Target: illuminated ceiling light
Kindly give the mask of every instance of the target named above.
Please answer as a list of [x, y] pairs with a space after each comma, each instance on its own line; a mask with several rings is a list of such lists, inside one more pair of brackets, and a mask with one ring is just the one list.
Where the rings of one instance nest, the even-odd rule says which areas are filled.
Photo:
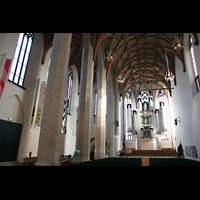
[[185, 43], [186, 42], [183, 42], [182, 36], [178, 37], [175, 37], [174, 41], [172, 43], [172, 48], [178, 50], [180, 50], [184, 47]]
[[119, 83], [124, 83], [124, 79], [123, 76], [120, 76], [118, 80]]
[[174, 80], [174, 74], [173, 76], [172, 72], [168, 71], [167, 73], [166, 71], [165, 79], [166, 81], [170, 81]]
[[106, 57], [109, 62], [110, 60], [113, 61], [113, 59], [115, 56], [115, 54], [111, 48], [110, 51], [107, 51], [106, 49]]

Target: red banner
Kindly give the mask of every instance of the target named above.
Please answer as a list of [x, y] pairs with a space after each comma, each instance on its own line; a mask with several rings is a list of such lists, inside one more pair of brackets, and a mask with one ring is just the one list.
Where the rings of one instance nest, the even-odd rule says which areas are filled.
[[3, 71], [0, 84], [0, 98], [1, 100], [1, 95], [2, 95], [5, 84], [9, 71], [11, 63], [12, 60], [8, 59], [6, 59], [6, 60]]

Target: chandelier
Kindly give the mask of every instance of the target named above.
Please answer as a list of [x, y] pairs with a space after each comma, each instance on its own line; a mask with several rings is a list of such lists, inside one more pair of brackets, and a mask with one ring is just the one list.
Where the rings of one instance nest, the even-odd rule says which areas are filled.
[[168, 71], [166, 72], [165, 79], [166, 81], [170, 81], [174, 80], [174, 74], [173, 76], [172, 72], [170, 72], [169, 68], [168, 59], [166, 51], [165, 50], [166, 56], [167, 67]]
[[168, 72], [166, 72], [165, 79], [166, 81], [170, 81], [174, 80], [174, 75], [172, 74], [173, 73], [168, 70]]
[[118, 80], [119, 83], [124, 83], [124, 81], [123, 76], [120, 76]]
[[[167, 54], [165, 45], [165, 41], [164, 43], [165, 51], [166, 59], [167, 67], [167, 71], [165, 76], [165, 80], [167, 81], [171, 81], [174, 80], [174, 75], [173, 75], [171, 71], [170, 73], [169, 67]], [[172, 44], [173, 46], [173, 43]]]
[[180, 50], [184, 47], [185, 43], [186, 42], [183, 42], [182, 36], [178, 37], [175, 37], [174, 41], [172, 43], [172, 48], [178, 50], [176, 49]]
[[113, 59], [115, 56], [115, 54], [111, 48], [110, 51], [107, 51], [106, 49], [106, 57], [109, 62], [110, 60], [113, 61]]

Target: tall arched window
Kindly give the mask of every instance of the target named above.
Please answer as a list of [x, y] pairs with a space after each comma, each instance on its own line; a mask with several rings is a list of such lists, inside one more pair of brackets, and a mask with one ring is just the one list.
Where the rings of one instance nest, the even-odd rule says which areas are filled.
[[62, 128], [61, 132], [65, 134], [66, 134], [67, 119], [67, 115], [71, 115], [71, 105], [72, 93], [73, 77], [73, 72], [71, 68], [70, 67], [69, 73], [68, 86], [66, 95], [64, 103], [64, 108], [63, 117], [62, 124]]
[[66, 114], [70, 114], [71, 116], [71, 106], [72, 92], [73, 78], [73, 72], [71, 68], [69, 71], [69, 77], [68, 86], [66, 100], [67, 98], [67, 103], [66, 107], [67, 109]]
[[19, 36], [12, 63], [10, 74], [8, 79], [18, 85], [23, 86], [25, 75], [26, 70], [29, 57], [33, 39], [33, 33], [20, 33]]
[[190, 51], [190, 55], [192, 66], [193, 71], [194, 79], [196, 86], [197, 92], [199, 92], [200, 88], [200, 81], [198, 71], [196, 64], [196, 61], [194, 52], [193, 43], [191, 35], [190, 34], [189, 39]]

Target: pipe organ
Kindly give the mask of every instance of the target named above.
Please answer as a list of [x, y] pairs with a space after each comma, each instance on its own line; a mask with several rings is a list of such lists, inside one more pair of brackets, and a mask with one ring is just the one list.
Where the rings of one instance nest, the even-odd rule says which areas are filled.
[[137, 122], [138, 124], [137, 119], [137, 112], [135, 109], [133, 112], [133, 127], [132, 131], [133, 129], [133, 134], [136, 135], [137, 135]]
[[[165, 129], [164, 124], [164, 114], [163, 116], [164, 108], [164, 102], [160, 102], [159, 107], [154, 108], [154, 97], [150, 95], [152, 94], [149, 92], [145, 92], [141, 93], [140, 91], [139, 95], [136, 100], [137, 102], [136, 106], [134, 106], [134, 111], [132, 108], [132, 101], [131, 103], [127, 101], [126, 112], [127, 112], [126, 117], [127, 115], [126, 124], [126, 140], [134, 143], [135, 147], [139, 144], [141, 145], [143, 140], [145, 145], [145, 141], [150, 141], [155, 144], [156, 139], [155, 136], [157, 137], [161, 134], [163, 134]], [[157, 95], [155, 98], [159, 98]], [[138, 141], [138, 144], [136, 144], [136, 141]], [[156, 106], [158, 106], [157, 103]], [[127, 145], [129, 144], [128, 142]]]
[[165, 102], [160, 102], [160, 132], [164, 132], [164, 120], [163, 111], [164, 107], [163, 109], [164, 103]]
[[131, 104], [127, 104], [127, 126], [128, 130], [127, 130], [129, 133], [132, 132], [132, 116], [131, 111], [132, 105]]
[[159, 110], [157, 109], [155, 110], [155, 114], [156, 128], [156, 133], [159, 134], [160, 134], [159, 127]]

